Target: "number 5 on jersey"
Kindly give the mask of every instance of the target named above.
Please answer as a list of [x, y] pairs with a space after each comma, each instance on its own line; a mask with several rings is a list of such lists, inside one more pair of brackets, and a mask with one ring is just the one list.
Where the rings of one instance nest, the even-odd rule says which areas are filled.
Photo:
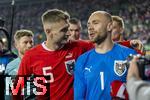
[[43, 68], [43, 72], [44, 76], [50, 76], [50, 80], [47, 80], [46, 83], [50, 83], [54, 82], [54, 77], [53, 73], [50, 72], [52, 68], [53, 67], [48, 66], [50, 67], [45, 67]]

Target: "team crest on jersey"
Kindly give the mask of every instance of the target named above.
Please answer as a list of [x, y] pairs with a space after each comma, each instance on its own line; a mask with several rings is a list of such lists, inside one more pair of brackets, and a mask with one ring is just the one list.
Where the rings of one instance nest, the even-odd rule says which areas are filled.
[[125, 62], [127, 61], [117, 60], [114, 62], [114, 72], [119, 76], [121, 76], [126, 72], [127, 68], [126, 63]]
[[75, 60], [73, 59], [74, 60], [69, 60], [65, 62], [66, 70], [68, 74], [73, 75], [74, 68], [75, 64]]

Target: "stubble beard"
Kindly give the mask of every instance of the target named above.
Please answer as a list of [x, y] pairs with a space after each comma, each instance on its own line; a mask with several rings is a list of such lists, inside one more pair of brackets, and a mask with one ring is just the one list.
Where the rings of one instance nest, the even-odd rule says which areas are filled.
[[107, 34], [105, 34], [102, 36], [98, 35], [93, 41], [93, 43], [95, 43], [99, 45], [102, 43], [103, 43], [103, 40], [104, 42], [107, 37]]

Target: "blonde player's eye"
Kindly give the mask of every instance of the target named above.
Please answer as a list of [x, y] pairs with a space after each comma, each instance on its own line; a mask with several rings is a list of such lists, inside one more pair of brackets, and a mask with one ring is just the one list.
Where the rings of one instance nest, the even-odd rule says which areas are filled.
[[68, 31], [68, 27], [64, 27], [66, 28], [61, 29], [61, 32], [67, 32]]

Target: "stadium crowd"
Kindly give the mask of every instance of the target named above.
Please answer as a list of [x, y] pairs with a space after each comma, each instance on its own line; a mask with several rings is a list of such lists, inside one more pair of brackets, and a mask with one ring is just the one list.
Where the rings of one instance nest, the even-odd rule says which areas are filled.
[[[87, 16], [92, 12], [96, 10], [103, 10], [107, 11], [113, 15], [118, 15], [124, 19], [125, 25], [125, 31], [124, 35], [126, 39], [140, 39], [143, 43], [144, 44], [149, 44], [150, 28], [149, 30], [150, 24], [150, 9], [149, 4], [150, 6], [149, 0], [143, 0], [145, 1], [139, 0], [106, 0], [102, 1], [96, 0], [43, 0], [33, 0], [29, 2], [26, 2], [29, 0], [16, 0], [14, 10], [14, 22], [13, 33], [18, 29], [20, 29], [24, 28], [32, 30], [35, 34], [35, 43], [41, 43], [45, 37], [42, 29], [40, 15], [41, 17], [42, 13], [48, 9], [54, 8], [58, 8], [64, 10], [65, 10], [70, 13], [72, 17], [76, 17], [80, 19], [82, 23], [83, 29], [82, 35], [81, 33], [81, 38], [86, 39], [87, 39], [87, 30], [86, 26], [87, 20]], [[11, 12], [12, 14], [11, 5], [11, 1], [5, 4], [1, 3], [0, 2], [1, 16], [6, 22], [5, 27], [7, 27], [7, 29], [10, 29], [11, 25]], [[149, 48], [149, 46], [146, 47]]]

